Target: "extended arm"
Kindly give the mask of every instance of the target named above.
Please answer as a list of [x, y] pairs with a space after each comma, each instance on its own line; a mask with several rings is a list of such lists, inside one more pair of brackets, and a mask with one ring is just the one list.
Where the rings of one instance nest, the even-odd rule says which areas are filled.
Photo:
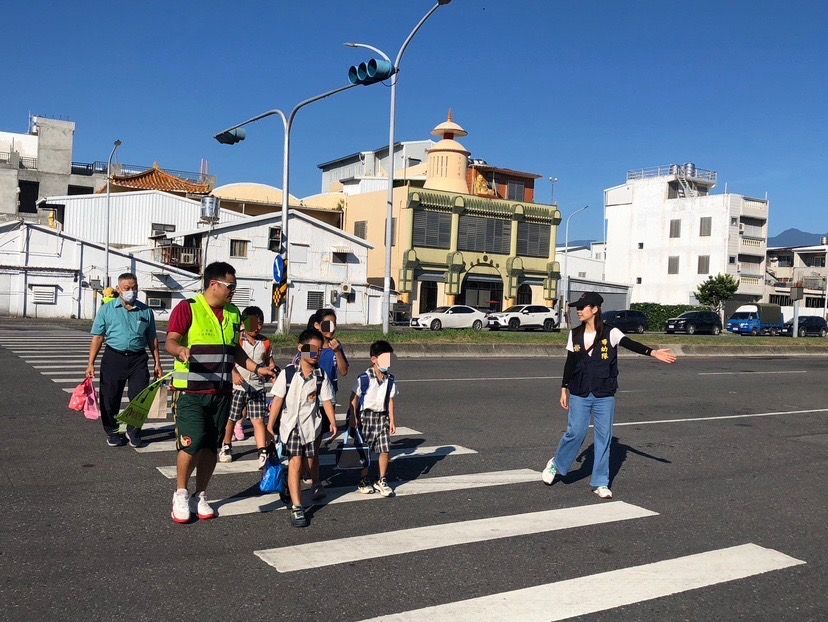
[[635, 341], [625, 336], [620, 340], [619, 345], [627, 349], [636, 353], [655, 358], [660, 361], [669, 364], [675, 363], [677, 359], [670, 349], [663, 349], [655, 350], [645, 345]]

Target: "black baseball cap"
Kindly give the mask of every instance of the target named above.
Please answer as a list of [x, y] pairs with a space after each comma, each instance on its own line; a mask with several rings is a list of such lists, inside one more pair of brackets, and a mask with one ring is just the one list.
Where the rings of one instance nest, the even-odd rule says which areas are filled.
[[570, 307], [582, 308], [586, 306], [600, 307], [604, 300], [597, 292], [584, 292], [577, 301], [573, 302], [568, 305]]

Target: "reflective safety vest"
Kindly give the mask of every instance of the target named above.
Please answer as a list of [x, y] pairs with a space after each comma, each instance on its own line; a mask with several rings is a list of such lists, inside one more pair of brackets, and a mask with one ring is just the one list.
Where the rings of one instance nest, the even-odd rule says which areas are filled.
[[190, 358], [187, 364], [175, 359], [172, 385], [175, 389], [191, 391], [224, 391], [232, 389], [232, 371], [238, 346], [241, 321], [240, 313], [237, 307], [231, 304], [225, 306], [223, 312], [223, 320], [220, 324], [218, 319], [202, 294], [198, 294], [195, 298], [187, 301], [190, 306], [192, 314], [192, 322], [187, 334], [183, 336], [181, 345], [190, 348]]

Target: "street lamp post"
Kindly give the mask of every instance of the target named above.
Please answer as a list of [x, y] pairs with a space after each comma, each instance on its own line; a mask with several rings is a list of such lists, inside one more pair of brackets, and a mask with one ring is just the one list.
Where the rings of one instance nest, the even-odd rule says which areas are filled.
[[116, 151], [122, 144], [121, 139], [116, 139], [112, 150], [109, 156], [107, 165], [106, 200], [106, 211], [105, 226], [106, 230], [105, 239], [105, 270], [104, 287], [110, 287], [110, 207], [111, 191], [110, 187], [111, 183], [111, 168], [112, 160]]
[[[403, 42], [393, 63], [393, 74], [390, 78], [391, 82], [389, 136], [389, 152], [387, 202], [385, 236], [385, 265], [382, 303], [381, 308], [383, 333], [387, 335], [390, 329], [390, 286], [392, 263], [393, 203], [393, 186], [395, 166], [394, 155], [397, 90], [398, 73], [403, 55], [414, 36], [433, 13], [442, 6], [449, 4], [452, 0], [438, 0], [433, 7], [422, 17]], [[376, 47], [361, 43], [345, 43], [347, 47], [365, 48], [375, 52], [391, 63], [390, 57]]]
[[570, 219], [578, 213], [587, 209], [588, 205], [585, 206], [575, 211], [567, 217], [565, 228], [564, 270], [565, 286], [564, 288], [562, 311], [566, 320], [567, 327], [569, 327], [569, 319], [567, 310], [569, 285], [570, 279], [568, 271], [568, 250], [569, 228]]
[[555, 204], [554, 197], [555, 184], [560, 180], [556, 177], [549, 177], [548, 180], [550, 181], [551, 187], [550, 202], [553, 206]]
[[293, 122], [298, 111], [307, 105], [354, 87], [357, 85], [349, 84], [307, 99], [297, 104], [287, 116], [281, 109], [272, 109], [222, 131], [215, 135], [216, 140], [224, 144], [232, 144], [244, 140], [245, 134], [240, 128], [270, 116], [278, 115], [282, 121], [284, 132], [283, 150], [282, 227], [282, 241], [284, 248], [285, 272], [287, 287], [283, 301], [278, 310], [278, 332], [284, 336], [289, 332], [290, 316], [290, 263], [288, 259], [289, 249], [288, 224], [289, 220], [290, 172], [289, 160], [290, 154], [290, 135]]

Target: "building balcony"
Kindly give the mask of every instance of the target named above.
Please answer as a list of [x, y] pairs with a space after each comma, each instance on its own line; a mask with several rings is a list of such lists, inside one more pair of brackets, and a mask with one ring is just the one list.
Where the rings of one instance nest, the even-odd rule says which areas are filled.
[[188, 269], [198, 269], [201, 262], [201, 249], [197, 247], [160, 246], [153, 249], [153, 260], [166, 265]]
[[768, 203], [766, 200], [749, 198], [746, 197], [742, 199], [740, 211], [741, 216], [760, 219], [767, 220], [768, 216]]

